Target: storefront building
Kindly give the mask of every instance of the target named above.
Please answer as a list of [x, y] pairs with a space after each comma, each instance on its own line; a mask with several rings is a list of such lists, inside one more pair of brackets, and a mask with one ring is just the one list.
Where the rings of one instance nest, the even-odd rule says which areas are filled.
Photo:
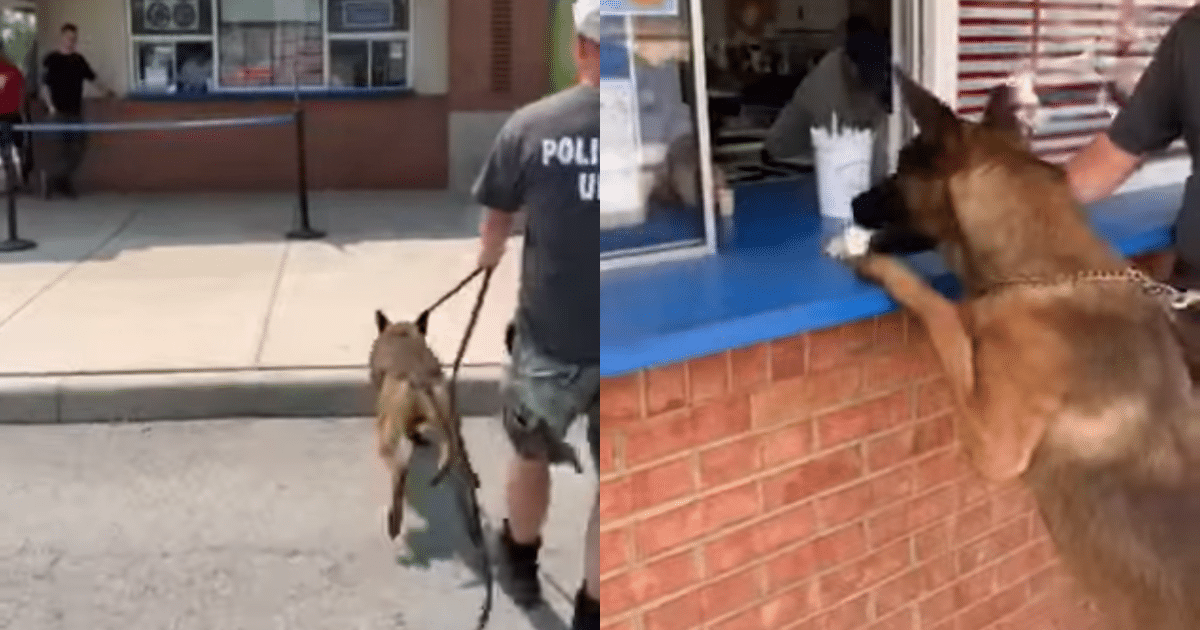
[[[614, 2], [605, 78], [602, 149], [601, 372], [601, 596], [606, 630], [1085, 630], [1100, 626], [1090, 603], [1081, 599], [1062, 571], [1029, 494], [1018, 484], [988, 484], [962, 459], [949, 392], [924, 329], [881, 292], [820, 252], [827, 226], [818, 213], [811, 164], [772, 164], [761, 157], [765, 105], [746, 96], [767, 72], [725, 74], [750, 40], [751, 57], [773, 49], [793, 50], [791, 62], [763, 62], [761, 68], [803, 68], [837, 37], [837, 24], [861, 3], [787, 0]], [[967, 116], [979, 113], [986, 91], [1037, 58], [1032, 74], [1037, 102], [1034, 147], [1045, 159], [1061, 161], [1106, 127], [1114, 111], [1101, 89], [1113, 67], [1134, 68], [1134, 80], [1168, 25], [1192, 2], [1071, 2], [1052, 0], [898, 0], [885, 7], [896, 62]], [[1153, 159], [1115, 196], [1089, 209], [1097, 232], [1148, 269], [1168, 246], [1190, 161], [1174, 149]], [[910, 260], [940, 289], [952, 295], [957, 285], [933, 253]], [[912, 131], [900, 108], [888, 125], [892, 153]], [[732, 208], [717, 203], [724, 180], [733, 196]]]
[[[36, 12], [40, 56], [56, 46], [60, 25], [70, 22], [80, 27], [80, 47], [104, 82], [122, 95], [118, 100], [88, 102], [89, 119], [108, 121], [245, 117], [292, 111], [295, 92], [301, 93], [307, 117], [309, 185], [314, 189], [462, 189], [468, 185], [501, 123], [514, 108], [545, 95], [550, 86], [547, 54], [552, 8], [545, 0], [38, 0], [24, 3]], [[80, 184], [88, 190], [164, 191], [283, 190], [295, 185], [294, 130], [279, 127], [226, 129], [190, 133], [164, 132], [95, 133]]]

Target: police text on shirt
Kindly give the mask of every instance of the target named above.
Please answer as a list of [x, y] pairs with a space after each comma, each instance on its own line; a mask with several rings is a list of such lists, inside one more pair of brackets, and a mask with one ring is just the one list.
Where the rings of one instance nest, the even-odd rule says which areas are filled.
[[[556, 139], [546, 139], [542, 141], [542, 166], [549, 166], [554, 163], [560, 166], [599, 167], [599, 138], [568, 137]], [[591, 201], [596, 199], [597, 183], [597, 168], [591, 168], [578, 174], [578, 189], [581, 200]]]

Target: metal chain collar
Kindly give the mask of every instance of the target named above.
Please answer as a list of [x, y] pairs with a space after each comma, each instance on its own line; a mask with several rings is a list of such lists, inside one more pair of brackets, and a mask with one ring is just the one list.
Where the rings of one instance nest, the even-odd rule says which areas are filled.
[[1127, 281], [1135, 283], [1148, 295], [1162, 299], [1164, 303], [1174, 310], [1184, 310], [1200, 303], [1200, 290], [1181, 290], [1169, 285], [1155, 280], [1140, 270], [1131, 267], [1120, 271], [1087, 271], [1050, 280], [1041, 280], [1033, 278], [1021, 278], [1002, 281], [1002, 285], [1014, 285], [1023, 284], [1030, 285], [1053, 286], [1083, 282], [1114, 281]]

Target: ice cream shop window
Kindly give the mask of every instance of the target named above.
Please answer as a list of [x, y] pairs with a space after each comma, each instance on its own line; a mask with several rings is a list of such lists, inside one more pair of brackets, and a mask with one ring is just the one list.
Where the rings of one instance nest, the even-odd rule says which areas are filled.
[[765, 185], [782, 185], [778, 203], [794, 204], [798, 212], [817, 210], [800, 200], [815, 196], [817, 154], [823, 137], [812, 130], [833, 127], [836, 145], [854, 145], [855, 159], [838, 158], [838, 180], [862, 188], [887, 173], [890, 151], [896, 144], [891, 84], [893, 11], [902, 16], [911, 11], [893, 6], [892, 0], [687, 0], [655, 2], [610, 0], [603, 3], [610, 25], [602, 48], [601, 235], [602, 268], [715, 252], [735, 230], [741, 192]]

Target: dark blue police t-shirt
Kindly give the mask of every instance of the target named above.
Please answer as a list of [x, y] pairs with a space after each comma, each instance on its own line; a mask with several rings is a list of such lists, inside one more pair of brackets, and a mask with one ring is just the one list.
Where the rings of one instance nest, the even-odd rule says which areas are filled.
[[517, 110], [502, 128], [473, 189], [475, 200], [484, 206], [507, 212], [527, 210], [518, 309], [518, 325], [540, 352], [564, 362], [583, 365], [599, 363], [599, 202], [598, 195], [599, 147], [599, 88], [580, 84]]

